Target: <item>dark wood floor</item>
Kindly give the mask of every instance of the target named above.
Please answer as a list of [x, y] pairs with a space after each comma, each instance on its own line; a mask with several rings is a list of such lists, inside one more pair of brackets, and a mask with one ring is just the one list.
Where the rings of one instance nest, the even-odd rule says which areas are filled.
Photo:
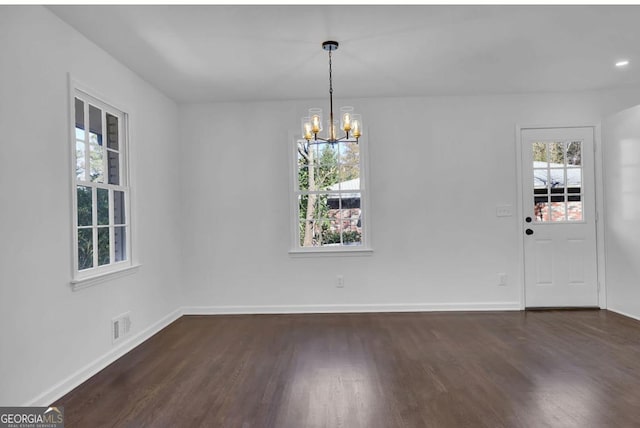
[[604, 310], [577, 311], [455, 313], [199, 316], [183, 317], [55, 403], [65, 407], [66, 427], [350, 427], [538, 427], [640, 427], [640, 322]]

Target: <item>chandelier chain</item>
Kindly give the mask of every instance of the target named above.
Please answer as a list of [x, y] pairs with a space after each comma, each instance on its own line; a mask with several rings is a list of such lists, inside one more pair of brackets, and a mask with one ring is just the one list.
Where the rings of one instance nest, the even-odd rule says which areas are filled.
[[329, 57], [329, 79], [330, 87], [329, 85], [330, 101], [330, 126], [333, 127], [334, 116], [333, 113], [333, 96], [332, 75], [332, 50], [330, 49], [328, 53]]

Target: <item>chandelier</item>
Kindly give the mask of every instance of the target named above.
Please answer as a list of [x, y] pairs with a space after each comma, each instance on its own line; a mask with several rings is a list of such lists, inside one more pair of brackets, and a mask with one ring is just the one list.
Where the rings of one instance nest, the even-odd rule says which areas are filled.
[[330, 111], [325, 139], [318, 135], [323, 131], [322, 122], [322, 109], [318, 108], [313, 108], [309, 109], [309, 116], [302, 118], [302, 133], [304, 138], [311, 144], [329, 143], [333, 144], [344, 141], [353, 141], [354, 138], [357, 143], [362, 133], [362, 120], [360, 114], [354, 114], [353, 107], [347, 106], [340, 108], [340, 128], [345, 134], [341, 137], [337, 137], [338, 120], [334, 119], [333, 100], [332, 71], [332, 52], [338, 49], [339, 44], [335, 41], [326, 41], [322, 43], [322, 48], [328, 52], [329, 60], [329, 87]]

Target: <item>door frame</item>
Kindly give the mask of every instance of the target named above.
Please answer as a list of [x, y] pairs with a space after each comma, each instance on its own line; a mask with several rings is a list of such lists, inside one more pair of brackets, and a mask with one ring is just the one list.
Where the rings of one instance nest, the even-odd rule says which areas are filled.
[[522, 131], [530, 129], [571, 128], [593, 128], [594, 156], [594, 173], [596, 224], [596, 247], [597, 269], [598, 299], [598, 306], [602, 309], [607, 309], [605, 274], [604, 231], [604, 205], [603, 156], [601, 138], [601, 124], [594, 124], [526, 125], [516, 124], [515, 130], [516, 154], [516, 193], [517, 219], [518, 269], [518, 277], [520, 281], [520, 310], [526, 310], [525, 291], [524, 226], [525, 226], [523, 210], [522, 179]]

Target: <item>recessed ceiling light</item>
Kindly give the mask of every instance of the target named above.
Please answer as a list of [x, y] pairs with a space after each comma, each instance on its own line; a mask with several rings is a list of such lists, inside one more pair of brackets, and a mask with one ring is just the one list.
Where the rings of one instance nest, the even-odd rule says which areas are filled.
[[629, 61], [627, 60], [624, 60], [616, 62], [616, 67], [623, 67], [628, 65], [629, 63]]

